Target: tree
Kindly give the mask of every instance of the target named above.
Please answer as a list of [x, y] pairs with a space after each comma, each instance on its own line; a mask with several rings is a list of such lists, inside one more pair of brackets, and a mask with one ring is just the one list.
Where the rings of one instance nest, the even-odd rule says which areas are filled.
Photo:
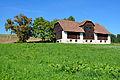
[[54, 27], [54, 24], [58, 21], [60, 20], [56, 19], [50, 22], [50, 26], [48, 28], [48, 36], [47, 37], [49, 41], [55, 41], [56, 37], [56, 36], [53, 31]]
[[63, 20], [67, 20], [65, 17]]
[[13, 33], [17, 34], [18, 39], [19, 37], [19, 42], [26, 42], [26, 40], [28, 40], [32, 34], [32, 18], [28, 18], [22, 14], [18, 15], [14, 17], [15, 19], [13, 21], [10, 19], [5, 20], [8, 22], [6, 24], [5, 22], [5, 27], [6, 31], [11, 30], [11, 35]]
[[72, 16], [68, 17], [70, 18], [64, 18], [63, 20], [75, 21], [75, 18]]
[[43, 17], [39, 17], [41, 18], [36, 18], [36, 20], [34, 20], [33, 27], [34, 28], [33, 33], [35, 37], [39, 37], [43, 40], [41, 41], [45, 41], [45, 40], [48, 35], [48, 27], [50, 26], [50, 22], [45, 20]]
[[75, 21], [75, 18], [71, 16], [66, 20], [73, 21]]
[[117, 41], [116, 35], [112, 34], [111, 35], [111, 41], [112, 43], [116, 43]]
[[120, 34], [117, 34], [117, 40], [120, 44]]

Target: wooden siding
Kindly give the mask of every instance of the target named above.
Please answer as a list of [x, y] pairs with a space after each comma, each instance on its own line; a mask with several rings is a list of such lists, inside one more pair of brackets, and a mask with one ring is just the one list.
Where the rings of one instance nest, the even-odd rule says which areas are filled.
[[98, 38], [96, 39], [101, 40], [108, 40], [108, 34], [97, 34]]
[[78, 32], [67, 32], [67, 38], [70, 39], [80, 39], [80, 33]]
[[59, 23], [57, 23], [56, 25], [55, 23], [54, 32], [56, 35], [56, 39], [62, 39], [62, 29]]
[[83, 35], [83, 39], [94, 39], [94, 26], [92, 22], [86, 22], [83, 28], [85, 32]]

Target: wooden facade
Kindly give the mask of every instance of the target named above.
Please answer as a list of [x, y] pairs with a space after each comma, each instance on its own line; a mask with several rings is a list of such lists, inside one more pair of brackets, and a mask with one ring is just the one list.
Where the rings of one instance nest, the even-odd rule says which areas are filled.
[[78, 32], [67, 32], [67, 38], [70, 39], [80, 39], [80, 33]]
[[58, 22], [55, 26], [54, 31], [56, 35], [56, 39], [62, 39], [62, 29], [59, 23]]
[[98, 40], [108, 40], [108, 34], [97, 34], [98, 38]]
[[85, 32], [83, 35], [84, 37], [82, 38], [87, 39], [94, 39], [94, 26], [92, 22], [86, 22], [86, 23], [83, 27], [83, 28]]

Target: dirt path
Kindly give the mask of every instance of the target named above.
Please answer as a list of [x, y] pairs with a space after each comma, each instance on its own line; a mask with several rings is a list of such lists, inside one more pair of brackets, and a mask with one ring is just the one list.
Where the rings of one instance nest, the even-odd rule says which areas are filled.
[[0, 43], [14, 43], [14, 41], [0, 41]]
[[[12, 41], [8, 40], [9, 41], [4, 40], [6, 41], [0, 41], [0, 43], [14, 43], [18, 41], [16, 40], [10, 40]], [[27, 40], [27, 42], [38, 42], [42, 40], [40, 39], [31, 39]]]
[[[16, 35], [12, 35], [4, 34], [0, 34], [0, 43], [13, 43], [18, 41], [18, 39]], [[38, 42], [42, 40], [39, 38], [30, 37], [28, 41], [27, 39], [27, 42]]]

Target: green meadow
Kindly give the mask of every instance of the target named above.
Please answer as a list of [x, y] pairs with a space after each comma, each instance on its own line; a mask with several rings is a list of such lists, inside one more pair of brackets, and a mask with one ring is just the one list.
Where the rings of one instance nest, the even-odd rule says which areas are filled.
[[98, 44], [72, 44], [52, 43], [10, 43], [8, 44], [0, 44], [0, 80], [120, 80], [120, 44], [96, 45]]

